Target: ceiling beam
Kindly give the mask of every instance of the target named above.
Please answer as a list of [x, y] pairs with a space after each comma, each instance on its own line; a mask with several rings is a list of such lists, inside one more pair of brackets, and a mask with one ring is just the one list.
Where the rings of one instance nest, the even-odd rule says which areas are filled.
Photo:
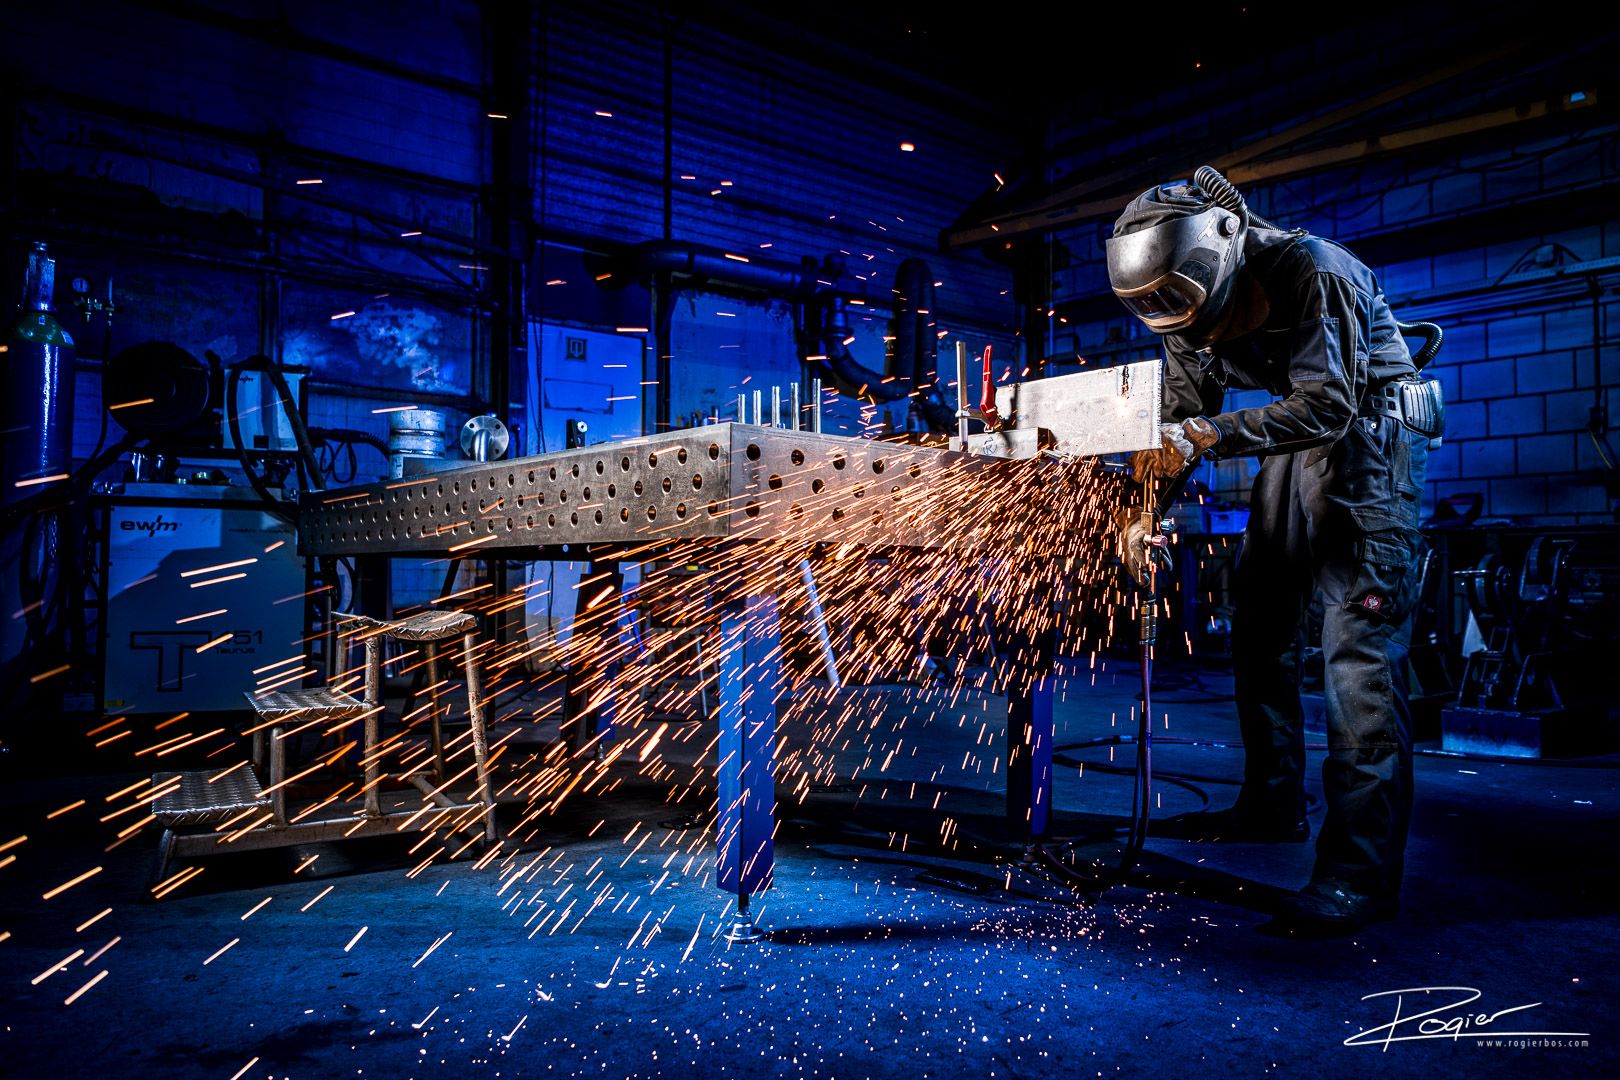
[[[979, 224], [947, 232], [943, 246], [948, 250], [1031, 232], [1043, 232], [1118, 209], [1124, 197], [1117, 192], [1101, 198], [1081, 199], [1141, 175], [1141, 165], [1130, 165], [1072, 185], [1018, 209], [991, 216]], [[1445, 66], [1434, 68], [1412, 79], [1308, 119], [1212, 159], [1209, 163], [1223, 171], [1456, 77], [1481, 66], [1504, 59], [1521, 46], [1505, 46], [1472, 55]]]
[[1593, 88], [1527, 104], [1507, 107], [1317, 149], [1286, 157], [1237, 164], [1226, 170], [1226, 176], [1236, 184], [1281, 179], [1386, 154], [1407, 151], [1435, 143], [1591, 107], [1598, 103], [1599, 93]]
[[[1216, 165], [1234, 184], [1275, 181], [1395, 153], [1407, 152], [1435, 144], [1517, 124], [1551, 118], [1598, 105], [1600, 95], [1594, 87], [1526, 104], [1497, 109], [1329, 146], [1289, 156], [1256, 161], [1245, 156], [1237, 161], [1217, 159]], [[1071, 226], [1117, 213], [1134, 192], [1115, 192], [1109, 195], [1007, 220], [1005, 224], [989, 223], [947, 235], [947, 248]]]

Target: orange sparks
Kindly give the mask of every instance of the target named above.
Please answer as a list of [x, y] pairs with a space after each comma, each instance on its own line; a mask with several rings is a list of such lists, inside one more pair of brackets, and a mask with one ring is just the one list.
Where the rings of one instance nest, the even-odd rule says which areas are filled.
[[256, 563], [259, 560], [255, 557], [191, 570], [182, 571], [180, 575], [183, 579]]
[[213, 954], [203, 961], [203, 965], [206, 966], [210, 964], [239, 942], [240, 938], [233, 938]]
[[42, 900], [50, 900], [83, 882], [100, 873], [103, 869], [100, 865], [90, 870], [73, 878], [68, 881], [49, 890], [42, 895]]
[[232, 639], [234, 632], [228, 632], [203, 644], [196, 647], [195, 652], [199, 654], [215, 647], [216, 646]]
[[14, 486], [20, 488], [41, 485], [69, 479], [71, 474], [63, 473], [15, 481]]
[[104, 969], [64, 999], [64, 1006], [71, 1005], [108, 975], [109, 971]]

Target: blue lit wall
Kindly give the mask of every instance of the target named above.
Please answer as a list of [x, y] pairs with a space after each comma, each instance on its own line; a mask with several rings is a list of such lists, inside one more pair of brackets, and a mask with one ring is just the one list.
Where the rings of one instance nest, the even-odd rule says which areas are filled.
[[[245, 6], [167, 14], [144, 5], [109, 2], [34, 7], [7, 25], [17, 113], [16, 227], [20, 236], [49, 240], [58, 259], [58, 306], [72, 299], [64, 285], [81, 275], [100, 293], [110, 278], [118, 310], [109, 330], [69, 319], [82, 355], [75, 448], [88, 455], [101, 425], [99, 363], [107, 352], [152, 339], [173, 341], [199, 357], [211, 349], [227, 364], [259, 352], [312, 369], [310, 423], [387, 434], [382, 408], [423, 399], [461, 413], [471, 412], [473, 371], [484, 353], [473, 296], [478, 270], [447, 241], [472, 235], [485, 162], [478, 6], [406, 0], [380, 22], [368, 6], [293, 2], [269, 14]], [[363, 450], [362, 471], [381, 470], [382, 457]], [[345, 209], [306, 201], [305, 193], [329, 198]]]

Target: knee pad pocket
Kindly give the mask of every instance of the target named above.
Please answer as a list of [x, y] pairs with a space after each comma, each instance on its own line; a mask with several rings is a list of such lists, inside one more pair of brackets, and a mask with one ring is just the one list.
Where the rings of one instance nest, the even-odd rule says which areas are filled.
[[1357, 571], [1343, 605], [1346, 610], [1380, 624], [1393, 624], [1402, 621], [1409, 613], [1414, 599], [1412, 586], [1414, 550], [1405, 530], [1388, 530], [1365, 534], [1357, 544]]

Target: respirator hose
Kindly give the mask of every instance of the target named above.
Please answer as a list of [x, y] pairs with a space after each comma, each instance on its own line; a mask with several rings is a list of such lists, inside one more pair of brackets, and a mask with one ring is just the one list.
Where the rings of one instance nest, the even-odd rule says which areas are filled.
[[1193, 176], [1193, 183], [1209, 195], [1214, 204], [1237, 215], [1245, 228], [1252, 225], [1283, 232], [1279, 226], [1252, 212], [1240, 191], [1216, 169], [1208, 165], [1198, 167]]
[[1412, 357], [1413, 364], [1420, 370], [1436, 356], [1442, 345], [1444, 333], [1440, 326], [1431, 322], [1421, 322], [1407, 323], [1397, 321], [1396, 326], [1399, 333], [1405, 336], [1422, 337], [1426, 342]]
[[1246, 227], [1250, 219], [1247, 204], [1240, 192], [1219, 172], [1210, 165], [1199, 166], [1193, 175], [1193, 182], [1206, 193], [1215, 204], [1237, 215]]

